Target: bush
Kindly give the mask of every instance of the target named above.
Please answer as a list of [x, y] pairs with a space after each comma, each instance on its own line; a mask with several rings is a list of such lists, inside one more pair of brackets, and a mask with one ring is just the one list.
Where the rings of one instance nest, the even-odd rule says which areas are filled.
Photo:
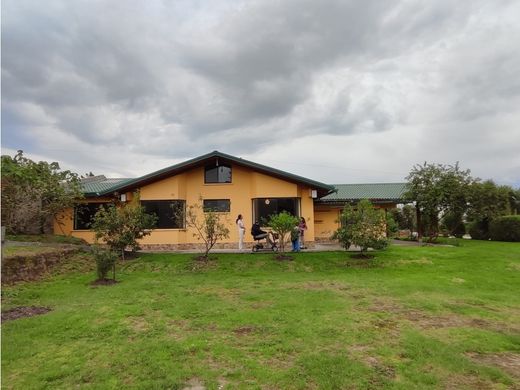
[[489, 231], [489, 224], [486, 220], [482, 220], [480, 221], [474, 221], [469, 224], [469, 233], [472, 239], [479, 240], [487, 240], [490, 238]]
[[507, 216], [500, 217], [492, 221], [490, 225], [490, 236], [492, 240], [501, 241], [520, 242], [520, 215], [513, 215]]
[[96, 261], [97, 271], [98, 280], [103, 280], [107, 279], [107, 276], [110, 270], [114, 270], [116, 262], [118, 258], [118, 254], [113, 251], [99, 248], [94, 249], [94, 256]]

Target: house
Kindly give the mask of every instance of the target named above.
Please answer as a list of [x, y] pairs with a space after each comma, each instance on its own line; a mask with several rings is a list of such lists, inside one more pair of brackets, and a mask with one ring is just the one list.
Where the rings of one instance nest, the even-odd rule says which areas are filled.
[[[138, 190], [141, 203], [148, 211], [158, 216], [157, 226], [150, 235], [142, 239], [141, 246], [146, 249], [177, 249], [192, 248], [200, 245], [190, 229], [173, 217], [175, 210], [182, 210], [187, 206], [202, 200], [203, 206], [223, 213], [229, 224], [230, 238], [220, 243], [220, 247], [236, 248], [238, 240], [238, 232], [235, 226], [235, 220], [238, 214], [243, 214], [245, 227], [250, 227], [255, 220], [262, 221], [271, 215], [285, 210], [295, 215], [304, 217], [307, 221], [306, 244], [311, 247], [315, 240], [328, 239], [337, 221], [340, 210], [345, 203], [365, 198], [363, 190], [369, 195], [377, 195], [378, 207], [394, 207], [402, 193], [398, 189], [399, 185], [381, 185], [380, 193], [370, 185], [336, 185], [330, 185], [259, 164], [220, 152], [214, 152], [132, 179], [110, 179], [103, 176], [92, 177], [82, 180], [85, 198], [77, 208], [64, 210], [55, 223], [54, 231], [59, 234], [69, 234], [94, 243], [94, 234], [89, 228], [89, 223], [100, 205], [114, 201], [130, 201]], [[254, 242], [247, 228], [245, 239], [246, 243]]]

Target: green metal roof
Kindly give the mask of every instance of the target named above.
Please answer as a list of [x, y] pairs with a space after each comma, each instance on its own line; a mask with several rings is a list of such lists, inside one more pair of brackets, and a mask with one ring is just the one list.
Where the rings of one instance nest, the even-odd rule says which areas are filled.
[[[110, 194], [114, 192], [120, 192], [127, 191], [140, 186], [145, 185], [150, 183], [181, 172], [199, 165], [207, 160], [216, 159], [220, 159], [220, 163], [230, 162], [238, 164], [266, 174], [287, 180], [308, 185], [314, 189], [318, 190], [320, 197], [334, 191], [334, 186], [326, 184], [280, 170], [259, 164], [217, 151], [212, 152], [151, 173], [134, 179], [107, 179], [98, 181], [93, 180], [85, 185], [85, 196], [101, 196]], [[116, 180], [117, 182], [107, 183], [111, 180]]]
[[132, 179], [122, 178], [107, 178], [103, 175], [100, 175], [92, 177], [88, 177], [81, 180], [81, 184], [83, 192], [87, 196], [92, 196], [99, 195], [108, 191], [112, 188]]
[[405, 201], [404, 194], [407, 189], [407, 183], [371, 183], [367, 184], [335, 184], [336, 192], [323, 197], [317, 202], [331, 203], [335, 202], [354, 201], [365, 199], [376, 201]]

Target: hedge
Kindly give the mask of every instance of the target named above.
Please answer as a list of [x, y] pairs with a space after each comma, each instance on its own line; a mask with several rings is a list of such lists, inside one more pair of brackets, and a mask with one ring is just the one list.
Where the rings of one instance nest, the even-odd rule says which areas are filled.
[[520, 215], [511, 215], [497, 218], [490, 223], [490, 236], [492, 240], [501, 241], [520, 242]]

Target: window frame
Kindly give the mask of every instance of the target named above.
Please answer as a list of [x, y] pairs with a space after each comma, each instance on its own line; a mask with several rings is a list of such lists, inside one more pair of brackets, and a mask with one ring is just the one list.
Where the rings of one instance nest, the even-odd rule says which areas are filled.
[[[157, 212], [151, 211], [152, 212], [146, 211], [146, 203], [168, 203], [172, 204], [175, 202], [181, 202], [182, 204], [181, 206], [183, 210], [183, 216], [180, 226], [171, 226], [173, 227], [165, 226], [160, 226], [156, 225], [153, 230], [182, 230], [186, 229], [186, 223], [185, 219], [186, 211], [186, 200], [182, 199], [153, 199], [149, 200], [141, 200], [140, 202], [141, 206], [145, 208], [145, 212], [149, 214], [156, 214], [158, 218], [157, 224], [161, 221], [161, 216]], [[172, 211], [171, 220], [173, 225], [174, 221], [173, 217], [173, 209]], [[167, 217], [162, 218], [168, 218]]]
[[[205, 165], [204, 168], [204, 183], [207, 184], [231, 184], [232, 182], [232, 166], [229, 164], [223, 164], [215, 165], [217, 164], [213, 165]], [[229, 169], [229, 181], [221, 181], [220, 174], [218, 170], [220, 167], [225, 167]], [[207, 174], [208, 170], [209, 171], [215, 169], [217, 170], [217, 181], [208, 181]]]
[[[267, 198], [252, 198], [252, 215], [253, 221], [258, 221], [263, 226], [265, 226], [262, 219], [266, 218], [261, 216], [257, 215], [257, 208], [255, 202], [261, 201], [265, 202], [267, 200], [271, 201], [280, 199], [287, 200], [293, 200], [295, 203], [295, 209], [296, 217], [300, 218], [301, 214], [301, 197], [271, 197]], [[273, 214], [268, 214], [271, 215]]]
[[[230, 199], [203, 199], [203, 212], [207, 212], [211, 211], [221, 213], [230, 213], [231, 211], [231, 203]], [[214, 208], [206, 207], [205, 203], [208, 201], [209, 202], [227, 202], [227, 209], [223, 210], [217, 209], [219, 208]]]
[[[73, 230], [82, 231], [87, 231], [92, 230], [90, 225], [91, 225], [94, 216], [100, 208], [111, 203], [109, 202], [88, 202], [86, 203], [81, 203], [74, 206], [73, 211]], [[91, 214], [89, 222], [85, 223], [85, 227], [78, 227], [78, 210], [81, 206], [86, 207], [97, 206], [96, 210]], [[93, 212], [90, 209], [89, 212]]]

